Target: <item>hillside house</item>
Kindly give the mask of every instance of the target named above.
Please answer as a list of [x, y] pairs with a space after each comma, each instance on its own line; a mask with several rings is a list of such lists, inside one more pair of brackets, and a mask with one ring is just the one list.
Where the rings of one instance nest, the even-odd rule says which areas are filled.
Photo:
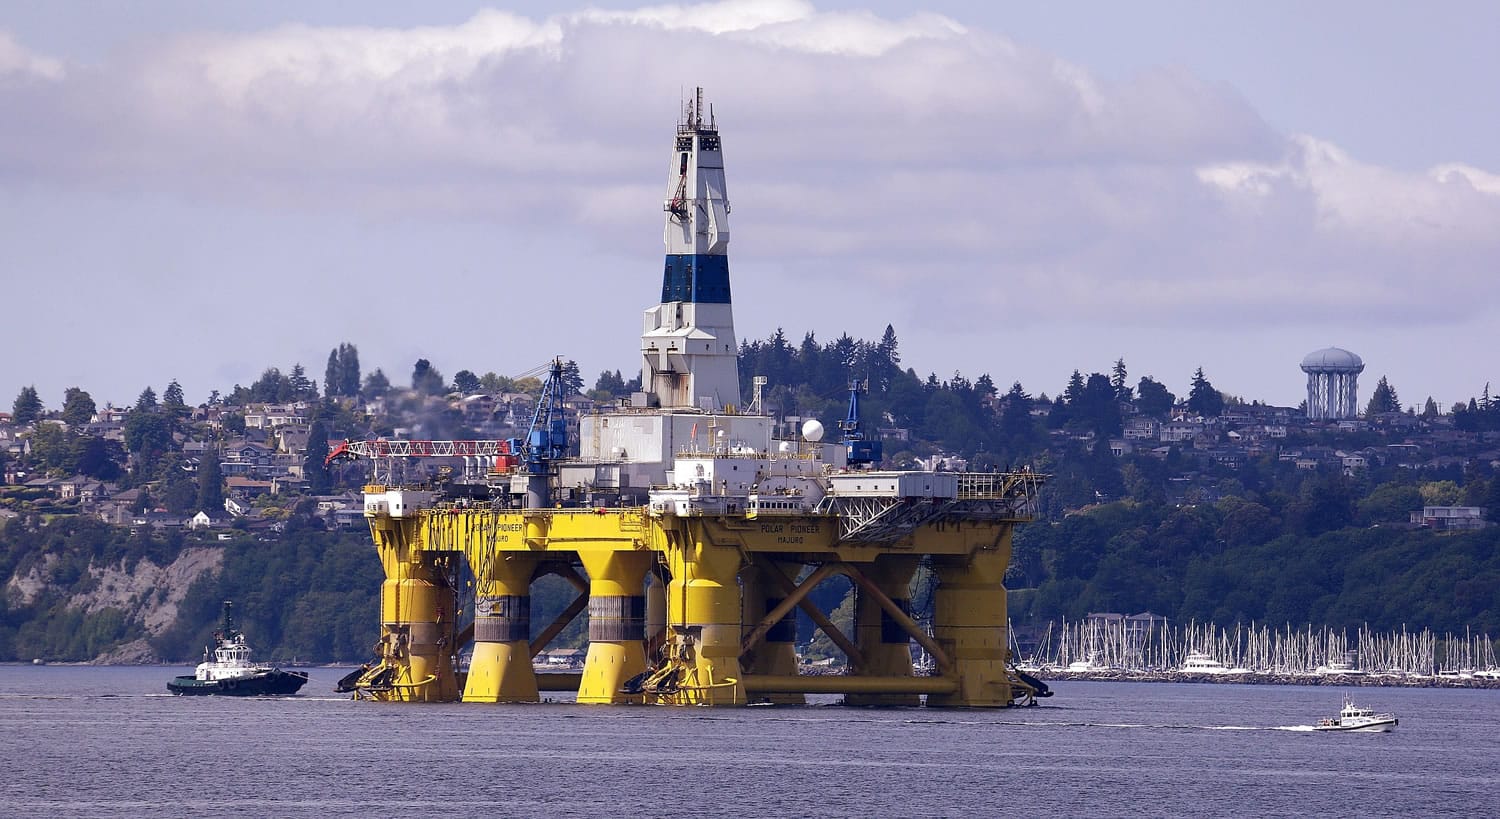
[[1491, 524], [1484, 517], [1485, 508], [1472, 506], [1426, 506], [1419, 512], [1415, 511], [1410, 514], [1410, 522], [1415, 525], [1438, 530], [1471, 530], [1483, 528]]

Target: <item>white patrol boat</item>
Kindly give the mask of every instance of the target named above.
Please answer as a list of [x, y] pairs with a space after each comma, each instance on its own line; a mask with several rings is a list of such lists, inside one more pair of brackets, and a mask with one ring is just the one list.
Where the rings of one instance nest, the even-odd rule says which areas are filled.
[[1376, 713], [1373, 709], [1357, 706], [1350, 698], [1346, 697], [1338, 717], [1320, 719], [1313, 730], [1323, 731], [1391, 732], [1399, 722], [1397, 716], [1391, 713]]

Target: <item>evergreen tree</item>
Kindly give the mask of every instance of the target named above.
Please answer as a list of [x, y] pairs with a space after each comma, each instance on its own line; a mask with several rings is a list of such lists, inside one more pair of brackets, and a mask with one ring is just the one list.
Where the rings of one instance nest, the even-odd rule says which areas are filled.
[[821, 380], [822, 360], [822, 350], [815, 337], [814, 332], [808, 332], [804, 337], [797, 355], [798, 368], [801, 373], [801, 381], [805, 383], [816, 383]]
[[888, 324], [880, 341], [875, 346], [869, 376], [880, 392], [888, 390], [892, 382], [899, 376], [901, 371], [899, 365], [901, 361], [897, 338], [892, 325]]
[[39, 418], [43, 409], [43, 404], [34, 385], [22, 388], [13, 404], [12, 413], [12, 422], [18, 425], [31, 424]]
[[190, 413], [185, 401], [182, 387], [174, 378], [164, 390], [161, 407], [174, 431], [178, 431], [178, 426]]
[[1206, 377], [1200, 366], [1194, 374], [1188, 400], [1188, 407], [1191, 412], [1204, 417], [1216, 417], [1222, 414], [1224, 403], [1223, 394], [1216, 390]]
[[72, 428], [76, 429], [90, 423], [97, 410], [95, 403], [89, 393], [77, 387], [70, 387], [65, 392], [64, 402], [62, 412], [62, 420]]
[[341, 387], [343, 383], [341, 363], [338, 355], [339, 349], [335, 348], [330, 351], [325, 367], [324, 391], [328, 396], [342, 395]]
[[198, 494], [197, 505], [199, 510], [215, 517], [221, 516], [224, 510], [223, 482], [218, 448], [216, 444], [205, 450], [201, 458], [198, 470]]
[[345, 343], [340, 346], [340, 395], [353, 396], [359, 394], [361, 382], [361, 368], [357, 348], [352, 344]]
[[594, 392], [611, 398], [625, 395], [625, 383], [619, 369], [612, 372], [606, 370], [601, 372], [594, 388]]
[[1367, 404], [1365, 412], [1366, 417], [1373, 417], [1380, 414], [1400, 411], [1400, 403], [1395, 390], [1389, 384], [1384, 374], [1379, 380]]
[[1062, 394], [1065, 403], [1071, 406], [1076, 404], [1082, 400], [1085, 386], [1085, 380], [1080, 371], [1075, 368], [1070, 377], [1068, 383]]
[[314, 420], [310, 426], [303, 467], [304, 477], [307, 481], [308, 491], [314, 494], [326, 494], [330, 491], [332, 483], [325, 461], [329, 453], [326, 429], [321, 420]]
[[292, 400], [304, 401], [317, 399], [318, 395], [317, 385], [306, 376], [305, 368], [299, 363], [295, 363], [288, 379], [292, 394]]
[[1128, 386], [1126, 366], [1123, 357], [1115, 362], [1112, 371], [1111, 384], [1116, 394], [1117, 399], [1121, 401], [1130, 401], [1132, 396], [1132, 389]]
[[266, 369], [258, 380], [251, 385], [245, 403], [255, 402], [262, 403], [278, 403], [292, 400], [293, 393], [290, 381], [278, 368], [271, 367]]
[[156, 394], [152, 388], [147, 386], [138, 397], [134, 410], [138, 412], [155, 412], [159, 407]]
[[167, 410], [175, 412], [185, 409], [186, 405], [183, 390], [179, 383], [174, 379], [169, 384], [163, 393], [162, 402], [162, 407]]
[[1008, 438], [1016, 438], [1029, 437], [1034, 427], [1031, 415], [1031, 398], [1025, 391], [1021, 384], [1017, 380], [1002, 399], [1000, 423], [1001, 432]]
[[1422, 416], [1425, 420], [1433, 420], [1439, 416], [1440, 411], [1433, 397], [1429, 396], [1424, 405]]
[[564, 361], [561, 371], [561, 380], [564, 396], [571, 396], [582, 392], [585, 383], [581, 375], [579, 365], [573, 360]]
[[1093, 373], [1088, 378], [1076, 403], [1069, 408], [1075, 420], [1093, 431], [1101, 438], [1122, 433], [1123, 425], [1116, 388], [1108, 377], [1100, 373]]

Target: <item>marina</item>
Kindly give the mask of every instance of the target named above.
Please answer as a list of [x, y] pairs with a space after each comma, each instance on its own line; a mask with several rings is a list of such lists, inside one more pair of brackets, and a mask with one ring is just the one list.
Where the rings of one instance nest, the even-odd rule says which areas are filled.
[[1430, 630], [1379, 633], [1363, 627], [1352, 635], [1333, 628], [1276, 629], [1263, 625], [1225, 627], [1193, 623], [1178, 628], [1155, 616], [1097, 615], [1086, 619], [1045, 626], [1032, 642], [1013, 645], [1018, 667], [1045, 679], [1094, 679], [1151, 681], [1232, 682], [1264, 684], [1500, 688], [1500, 666], [1496, 662], [1493, 639], [1483, 635], [1439, 635]]

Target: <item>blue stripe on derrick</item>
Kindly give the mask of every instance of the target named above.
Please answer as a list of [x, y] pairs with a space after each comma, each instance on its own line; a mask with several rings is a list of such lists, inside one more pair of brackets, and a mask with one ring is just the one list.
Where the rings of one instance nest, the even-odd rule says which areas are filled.
[[684, 254], [680, 255], [668, 255], [666, 259], [661, 302], [731, 303], [727, 255]]

